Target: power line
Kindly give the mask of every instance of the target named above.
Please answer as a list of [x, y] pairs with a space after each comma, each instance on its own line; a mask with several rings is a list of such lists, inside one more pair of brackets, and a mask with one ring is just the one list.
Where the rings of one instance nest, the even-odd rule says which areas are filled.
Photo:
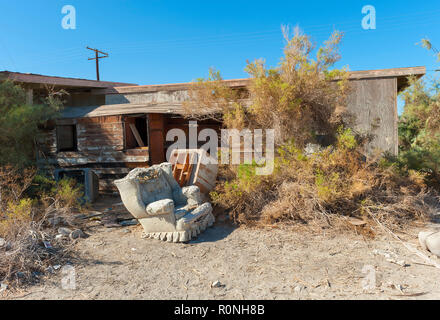
[[[153, 41], [120, 42], [116, 43], [112, 41], [100, 41], [100, 46], [104, 43], [110, 44], [113, 55], [125, 54], [129, 51], [136, 54], [140, 53], [147, 54], [162, 52], [167, 49], [178, 50], [183, 50], [216, 46], [223, 45], [242, 45], [246, 43], [274, 39], [280, 36], [280, 32], [275, 30], [262, 31], [243, 33], [221, 34], [201, 37], [197, 37], [174, 39], [164, 39]], [[436, 24], [438, 20], [437, 15], [440, 10], [433, 11], [409, 13], [397, 16], [388, 16], [380, 19], [380, 27], [377, 31], [388, 31], [401, 30], [407, 28], [413, 28], [416, 26], [424, 26]], [[314, 37], [329, 34], [328, 27], [335, 26], [347, 36], [352, 36], [365, 34], [365, 30], [360, 30], [358, 19], [337, 22], [333, 24], [305, 25], [300, 28]], [[58, 55], [47, 58], [43, 55], [37, 58], [33, 58], [34, 63], [49, 64], [54, 64], [59, 62], [74, 61], [80, 59], [82, 55], [74, 48], [67, 48], [60, 51]], [[97, 60], [95, 50], [95, 57], [88, 60]]]
[[[88, 58], [88, 60], [95, 60], [96, 62], [96, 73], [97, 81], [100, 81], [99, 70], [99, 59], [103, 58], [107, 58], [109, 56], [108, 53], [103, 52], [98, 50], [99, 49], [89, 48], [87, 45], [86, 49], [90, 50], [95, 52], [95, 58]], [[99, 54], [103, 54], [103, 56], [99, 56]]]
[[[11, 55], [9, 50], [8, 49], [8, 48], [3, 41], [3, 40], [1, 37], [0, 40], [10, 61], [12, 66], [14, 69], [14, 71], [18, 71], [18, 70], [14, 61], [14, 60]], [[5, 70], [7, 69], [5, 68], [4, 68]]]
[[[262, 31], [243, 33], [236, 33], [203, 37], [197, 37], [174, 39], [164, 39], [155, 41], [139, 42], [120, 42], [116, 44], [111, 41], [99, 41], [100, 45], [108, 45], [112, 47], [113, 53], [117, 53], [135, 50], [138, 52], [148, 53], [150, 48], [154, 48], [154, 51], [161, 50], [161, 44], [167, 47], [178, 48], [182, 46], [185, 48], [192, 47], [199, 47], [200, 42], [204, 48], [206, 43], [217, 43], [220, 41], [228, 43], [243, 42], [242, 40], [261, 39], [274, 35], [279, 36], [279, 30], [267, 30]], [[380, 19], [381, 31], [401, 30], [404, 27], [413, 27], [418, 24], [427, 25], [427, 18], [434, 18], [437, 23], [439, 10], [434, 11], [426, 11], [403, 14], [396, 16], [387, 16]], [[300, 28], [306, 30], [308, 34], [315, 36], [328, 34], [327, 28], [331, 26], [335, 26], [346, 34], [352, 34], [353, 30], [357, 35], [365, 30], [358, 31], [359, 19], [355, 19], [337, 22], [332, 24], [304, 25]], [[68, 55], [60, 57], [59, 61], [68, 61], [79, 56], [75, 48], [68, 48], [61, 50]], [[38, 60], [48, 60], [44, 57]], [[51, 55], [50, 62], [54, 61]]]

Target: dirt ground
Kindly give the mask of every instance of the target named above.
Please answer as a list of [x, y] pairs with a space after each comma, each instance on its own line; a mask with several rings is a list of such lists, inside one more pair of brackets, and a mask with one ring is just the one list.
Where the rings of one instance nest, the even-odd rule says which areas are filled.
[[[141, 226], [110, 228], [101, 225], [86, 231], [90, 236], [77, 242], [74, 247], [79, 257], [73, 260], [75, 287], [63, 288], [62, 281], [67, 277], [61, 267], [53, 275], [24, 291], [8, 293], [5, 299], [440, 299], [440, 269], [427, 265], [425, 261], [410, 252], [399, 242], [389, 236], [382, 236], [370, 241], [357, 234], [334, 234], [299, 232], [287, 228], [266, 230], [242, 228], [236, 228], [226, 221], [218, 222], [194, 240], [186, 244], [176, 244], [141, 238]], [[401, 235], [405, 241], [417, 247], [418, 229], [414, 228]], [[211, 287], [215, 281], [221, 282], [218, 287]], [[427, 253], [435, 262], [440, 260]]]

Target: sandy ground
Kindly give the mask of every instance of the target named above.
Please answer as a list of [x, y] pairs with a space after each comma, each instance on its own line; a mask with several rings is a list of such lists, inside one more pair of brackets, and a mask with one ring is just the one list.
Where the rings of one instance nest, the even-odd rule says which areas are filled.
[[[276, 229], [269, 230], [236, 228], [226, 222], [218, 222], [194, 240], [186, 244], [176, 244], [141, 238], [141, 226], [117, 228], [96, 227], [87, 232], [91, 236], [78, 241], [75, 246], [80, 258], [72, 260], [75, 272], [75, 288], [63, 289], [62, 281], [66, 276], [61, 269], [40, 283], [23, 291], [9, 294], [5, 299], [440, 299], [440, 269], [426, 265], [424, 261], [404, 248], [402, 244], [388, 236], [369, 240], [355, 234], [332, 235]], [[405, 241], [417, 247], [417, 229], [407, 231]], [[211, 287], [214, 281], [220, 281], [221, 287]], [[430, 255], [436, 262], [440, 260]]]

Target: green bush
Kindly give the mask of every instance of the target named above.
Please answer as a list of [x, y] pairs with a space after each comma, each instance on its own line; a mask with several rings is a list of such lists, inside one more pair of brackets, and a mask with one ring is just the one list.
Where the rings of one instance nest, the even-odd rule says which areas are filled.
[[404, 111], [399, 120], [399, 157], [395, 159], [398, 166], [402, 171], [409, 170], [415, 170], [425, 174], [427, 182], [433, 185], [440, 186], [440, 96], [439, 83], [435, 81], [429, 86], [422, 79], [409, 78], [410, 86], [401, 94], [405, 102]]
[[0, 165], [11, 164], [15, 166], [22, 167], [30, 165], [35, 161], [35, 137], [38, 131], [38, 125], [50, 119], [53, 119], [61, 109], [62, 103], [58, 98], [58, 94], [49, 94], [45, 104], [37, 105], [32, 105], [26, 104], [25, 92], [24, 89], [8, 80], [0, 83], [0, 146], [1, 150], [0, 155]]

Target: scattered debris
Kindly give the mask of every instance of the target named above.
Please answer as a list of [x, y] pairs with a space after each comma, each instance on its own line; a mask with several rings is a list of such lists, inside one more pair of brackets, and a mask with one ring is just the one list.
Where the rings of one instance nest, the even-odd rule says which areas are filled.
[[393, 284], [392, 282], [388, 282], [387, 285], [389, 288], [400, 291], [400, 294], [396, 294], [392, 296], [401, 297], [415, 297], [427, 294], [429, 293], [428, 291], [422, 292], [414, 292], [412, 293], [408, 292], [403, 292], [410, 287], [407, 285]]
[[55, 236], [55, 240], [60, 240], [66, 237], [66, 236], [62, 234], [59, 234]]
[[315, 287], [315, 288], [320, 286], [320, 284], [319, 284], [315, 286], [314, 286], [308, 282], [301, 279], [296, 276], [293, 277], [293, 278], [295, 281], [303, 284], [303, 287]]
[[372, 252], [376, 255], [381, 255], [385, 257], [388, 262], [396, 264], [403, 267], [406, 267], [411, 266], [404, 261], [406, 260], [398, 260], [398, 256], [394, 253], [389, 253], [385, 251], [377, 249], [376, 249]]
[[354, 226], [361, 226], [367, 224], [367, 221], [357, 218], [353, 217], [352, 217], [348, 217], [347, 219], [348, 223]]
[[4, 283], [0, 283], [0, 293], [6, 290], [7, 290], [8, 286], [8, 285]]
[[43, 241], [43, 243], [46, 249], [53, 249], [53, 247], [49, 241]]
[[0, 248], [4, 247], [6, 244], [6, 240], [2, 238], [0, 238]]
[[298, 285], [294, 287], [294, 291], [297, 293], [299, 293], [305, 289], [306, 289], [306, 287], [302, 285]]
[[102, 216], [107, 214], [108, 213], [104, 213], [96, 211], [90, 211], [89, 214], [85, 215], [84, 215], [80, 218], [86, 219], [90, 219]]
[[69, 236], [72, 232], [72, 230], [67, 228], [61, 227], [62, 228], [58, 228], [58, 233], [65, 236]]
[[323, 148], [318, 144], [309, 143], [305, 146], [304, 150], [304, 154], [307, 156], [310, 156], [314, 154], [319, 153]]
[[49, 219], [47, 220], [50, 225], [55, 227], [56, 226], [64, 222], [64, 219], [61, 217], [55, 217], [51, 218], [47, 218]]
[[72, 231], [69, 236], [70, 238], [70, 239], [74, 240], [80, 238], [86, 238], [86, 234], [81, 230], [79, 229], [75, 229], [77, 230]]
[[218, 288], [225, 287], [225, 285], [221, 283], [221, 282], [217, 280], [218, 281], [214, 281], [211, 285], [211, 288]]
[[420, 231], [418, 235], [419, 242], [421, 246], [424, 250], [427, 250], [432, 253], [438, 257], [440, 257], [440, 231]]
[[115, 220], [105, 223], [104, 224], [105, 227], [108, 228], [118, 228], [122, 226], [121, 224], [120, 226], [120, 224], [115, 221], [117, 220]]
[[427, 294], [430, 292], [419, 292], [417, 293], [405, 293], [397, 295], [395, 295], [393, 296], [400, 297], [415, 297]]
[[119, 207], [124, 207], [124, 206], [123, 202], [119, 202], [119, 203], [114, 204], [113, 203], [112, 208]]
[[387, 232], [396, 239], [410, 252], [415, 254], [430, 264], [439, 269], [440, 269], [440, 264], [435, 261], [434, 261], [415, 248], [414, 248], [409, 244], [408, 244], [403, 241], [394, 233], [377, 220], [374, 216], [372, 216], [373, 220], [384, 230]]
[[120, 222], [119, 221], [119, 225], [124, 226], [130, 226], [137, 225], [140, 223], [136, 220], [138, 219], [131, 219], [129, 220], [124, 220]]

